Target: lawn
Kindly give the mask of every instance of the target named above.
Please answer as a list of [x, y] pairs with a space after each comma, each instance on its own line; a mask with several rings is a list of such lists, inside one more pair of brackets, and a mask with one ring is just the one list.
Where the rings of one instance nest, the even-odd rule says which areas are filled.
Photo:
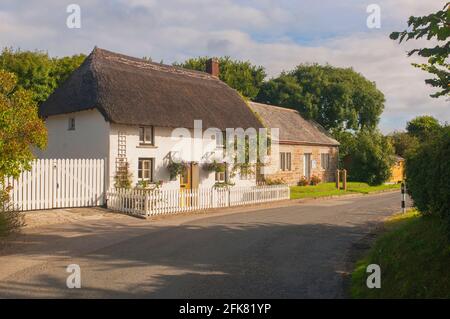
[[[385, 231], [378, 237], [373, 246], [364, 258], [358, 261], [352, 275], [351, 294], [353, 298], [450, 298], [450, 241], [446, 231], [445, 223], [437, 217], [420, 215], [417, 211], [411, 210], [405, 214], [395, 215], [385, 223]], [[381, 269], [381, 289], [369, 289], [366, 285], [367, 274], [366, 267], [370, 264], [378, 264]]]
[[310, 198], [330, 196], [337, 195], [342, 195], [355, 193], [368, 194], [374, 192], [376, 192], [393, 189], [400, 189], [400, 184], [386, 184], [375, 186], [371, 186], [366, 183], [356, 182], [347, 182], [347, 191], [340, 190], [336, 189], [335, 183], [322, 183], [318, 185], [314, 186], [291, 186], [291, 199]]

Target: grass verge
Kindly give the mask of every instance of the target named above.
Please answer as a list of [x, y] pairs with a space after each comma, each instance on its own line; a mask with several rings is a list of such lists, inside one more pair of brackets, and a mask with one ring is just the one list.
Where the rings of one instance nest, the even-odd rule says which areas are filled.
[[291, 199], [293, 199], [323, 197], [356, 193], [365, 194], [387, 190], [394, 189], [400, 189], [400, 184], [384, 184], [376, 186], [371, 186], [366, 183], [356, 182], [347, 182], [347, 191], [341, 190], [336, 189], [335, 183], [322, 183], [318, 185], [314, 186], [291, 186]]
[[[351, 287], [351, 297], [357, 298], [450, 298], [450, 243], [445, 223], [438, 217], [420, 215], [415, 209], [403, 214], [395, 215], [385, 222], [384, 231], [378, 237], [374, 244], [365, 257], [358, 261], [352, 274]], [[366, 269], [369, 264], [378, 264], [381, 269], [381, 288], [368, 289], [366, 285], [367, 276]]]

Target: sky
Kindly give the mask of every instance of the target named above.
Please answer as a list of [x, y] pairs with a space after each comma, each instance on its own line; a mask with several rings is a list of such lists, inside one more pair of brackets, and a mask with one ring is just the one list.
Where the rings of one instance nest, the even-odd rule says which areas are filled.
[[[421, 62], [418, 57], [406, 57], [407, 49], [429, 45], [424, 41], [410, 41], [404, 44], [399, 44], [388, 37], [391, 32], [404, 30], [409, 16], [422, 16], [442, 9], [446, 0], [230, 0], [72, 0], [0, 0], [0, 48], [5, 46], [29, 50], [45, 50], [52, 56], [61, 56], [79, 53], [89, 54], [95, 46], [113, 51], [138, 57], [146, 56], [168, 64], [199, 56], [229, 56], [264, 66], [270, 78], [301, 63], [327, 63], [341, 67], [351, 67], [376, 84], [386, 97], [385, 109], [380, 122], [380, 128], [385, 133], [404, 129], [407, 122], [416, 116], [425, 114], [434, 116], [441, 120], [450, 122], [450, 101], [444, 98], [434, 99], [428, 96], [436, 91], [424, 83], [429, 74], [411, 66], [411, 62]], [[66, 22], [69, 14], [66, 7], [71, 4], [78, 4], [81, 10], [81, 28], [68, 28]], [[371, 3], [380, 7], [380, 28], [368, 28], [366, 21], [369, 15], [367, 8]]]

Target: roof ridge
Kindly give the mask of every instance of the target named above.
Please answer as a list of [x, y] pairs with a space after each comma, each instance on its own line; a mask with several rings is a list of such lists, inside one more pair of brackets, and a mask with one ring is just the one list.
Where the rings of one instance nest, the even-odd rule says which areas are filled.
[[164, 64], [146, 60], [141, 58], [134, 57], [119, 53], [114, 52], [96, 47], [95, 46], [90, 55], [94, 58], [102, 58], [107, 60], [132, 66], [137, 68], [157, 71], [181, 75], [184, 75], [207, 80], [211, 80], [220, 81], [219, 79], [213, 76], [206, 72], [195, 70], [188, 69], [177, 66]]
[[295, 109], [279, 106], [272, 105], [270, 104], [263, 103], [251, 101], [249, 102], [252, 103], [256, 104], [273, 108], [282, 109], [280, 110], [292, 112], [299, 113], [299, 111]]

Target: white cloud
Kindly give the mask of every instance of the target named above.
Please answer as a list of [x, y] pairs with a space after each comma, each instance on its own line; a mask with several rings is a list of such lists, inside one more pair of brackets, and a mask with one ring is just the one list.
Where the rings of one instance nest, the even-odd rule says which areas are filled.
[[[428, 97], [434, 91], [423, 83], [427, 73], [410, 66], [415, 58], [407, 58], [406, 50], [416, 44], [400, 45], [388, 38], [389, 31], [403, 29], [410, 14], [423, 15], [441, 8], [443, 4], [438, 0], [425, 1], [417, 0], [389, 0], [369, 1], [351, 0], [339, 2], [328, 0], [321, 1], [265, 0], [224, 1], [202, 0], [118, 0], [113, 2], [78, 0], [82, 11], [82, 30], [68, 30], [65, 25], [65, 3], [60, 1], [42, 0], [37, 5], [29, 1], [2, 0], [0, 7], [0, 45], [14, 46], [26, 49], [43, 49], [54, 55], [64, 55], [82, 52], [88, 53], [95, 45], [134, 56], [150, 56], [156, 60], [164, 59], [166, 63], [182, 60], [192, 56], [215, 55], [229, 55], [236, 58], [245, 59], [266, 67], [270, 75], [276, 75], [283, 70], [289, 70], [299, 63], [310, 62], [328, 63], [344, 67], [352, 67], [377, 84], [386, 96], [386, 106], [380, 126], [386, 131], [403, 128], [407, 120], [419, 114], [427, 113], [436, 116], [442, 120], [450, 120], [450, 109], [446, 101]], [[368, 30], [365, 25], [367, 14], [364, 8], [371, 3], [379, 3], [382, 10], [382, 30]]]

